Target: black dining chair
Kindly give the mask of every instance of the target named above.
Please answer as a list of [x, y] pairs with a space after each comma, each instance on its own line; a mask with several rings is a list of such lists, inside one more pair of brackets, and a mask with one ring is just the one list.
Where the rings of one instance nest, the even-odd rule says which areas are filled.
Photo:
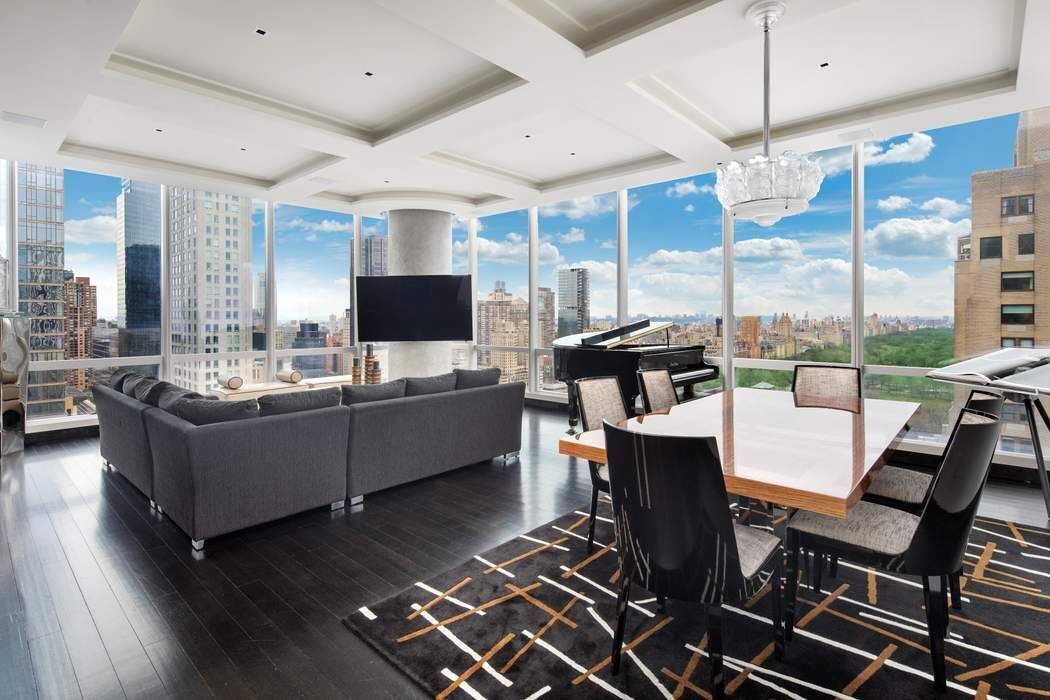
[[679, 398], [670, 371], [666, 369], [654, 369], [650, 370], [638, 370], [637, 375], [638, 385], [642, 398], [645, 413], [650, 413], [667, 409], [679, 404]]
[[[862, 500], [881, 504], [920, 515], [933, 483], [933, 475], [902, 467], [887, 464], [876, 472]], [[1004, 399], [1000, 395], [974, 390], [970, 395], [965, 407], [998, 418], [1000, 418]], [[960, 569], [949, 577], [950, 599], [952, 608], [958, 610], [962, 609], [960, 578], [962, 573]], [[962, 412], [954, 424], [946, 444], [950, 443], [958, 427]], [[833, 559], [832, 576], [836, 573]]]
[[[602, 428], [603, 421], [617, 423], [627, 418], [627, 408], [623, 398], [618, 378], [614, 376], [583, 378], [575, 383], [581, 420], [584, 431], [597, 430]], [[606, 466], [589, 460], [589, 467], [592, 485], [592, 492], [588, 536], [587, 540], [588, 552], [592, 551], [599, 493], [609, 493], [608, 470]]]
[[753, 597], [768, 581], [772, 586], [773, 621], [776, 659], [783, 656], [781, 593], [783, 550], [780, 539], [767, 531], [733, 523], [715, 438], [645, 435], [604, 423], [618, 556], [621, 575], [612, 652], [612, 673], [618, 673], [632, 585], [640, 586], [662, 601], [673, 600], [705, 604], [713, 696], [722, 698], [723, 684], [722, 640], [722, 605], [743, 603]]
[[1000, 418], [964, 408], [955, 432], [934, 478], [931, 490], [919, 515], [867, 501], [859, 501], [844, 519], [799, 510], [787, 523], [787, 549], [785, 639], [792, 637], [798, 580], [797, 573], [800, 548], [832, 554], [858, 563], [896, 573], [922, 577], [934, 678], [938, 692], [946, 689], [944, 646], [948, 623], [947, 578], [960, 568], [1000, 432]]

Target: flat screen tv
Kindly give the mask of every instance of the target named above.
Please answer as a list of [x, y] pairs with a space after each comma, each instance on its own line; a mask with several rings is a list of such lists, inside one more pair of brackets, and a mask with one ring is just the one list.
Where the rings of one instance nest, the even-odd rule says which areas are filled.
[[422, 341], [472, 341], [471, 275], [419, 275], [415, 276], [380, 276], [356, 278], [358, 334], [359, 342]]

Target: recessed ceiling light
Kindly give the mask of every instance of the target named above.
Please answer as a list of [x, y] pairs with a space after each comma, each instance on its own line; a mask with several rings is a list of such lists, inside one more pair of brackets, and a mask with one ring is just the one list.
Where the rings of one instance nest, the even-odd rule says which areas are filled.
[[163, 133], [163, 129], [159, 128], [155, 128], [155, 132], [159, 133]]
[[531, 138], [531, 134], [526, 134], [525, 133], [524, 138], [527, 138], [525, 139]]
[[265, 36], [267, 33], [267, 31], [263, 29], [259, 28], [258, 27], [255, 31], [256, 34], [260, 36]]
[[390, 180], [389, 179], [385, 179], [384, 182], [385, 184], [389, 184], [390, 182]]
[[370, 71], [367, 71], [363, 74], [367, 77], [371, 77], [375, 74], [374, 73]]
[[576, 152], [570, 152], [570, 156], [575, 156], [576, 154]]
[[247, 148], [245, 147], [240, 147], [240, 151], [245, 152], [243, 151], [247, 151]]
[[830, 65], [830, 63], [828, 62], [823, 62], [818, 66], [821, 68], [828, 68]]
[[48, 122], [45, 118], [6, 111], [0, 112], [0, 119], [7, 122], [40, 128], [44, 128]]

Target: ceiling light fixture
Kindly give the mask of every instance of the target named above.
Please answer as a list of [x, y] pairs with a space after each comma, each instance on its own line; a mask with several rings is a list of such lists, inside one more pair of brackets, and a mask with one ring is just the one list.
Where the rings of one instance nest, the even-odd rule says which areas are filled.
[[267, 33], [267, 31], [263, 29], [259, 28], [258, 27], [255, 31], [256, 34], [260, 36], [265, 36]]
[[786, 151], [772, 160], [769, 155], [770, 123], [770, 30], [784, 14], [786, 7], [782, 0], [759, 0], [747, 9], [745, 16], [763, 31], [764, 45], [763, 114], [762, 154], [754, 156], [745, 163], [732, 161], [717, 168], [716, 194], [722, 206], [736, 218], [753, 221], [760, 226], [769, 227], [785, 216], [800, 214], [809, 208], [809, 202], [818, 192], [824, 176], [818, 163], [809, 156]]
[[830, 63], [828, 62], [823, 62], [818, 66], [821, 68], [826, 68], [830, 66]]
[[247, 148], [245, 147], [240, 147], [240, 151], [245, 152], [243, 151], [247, 151]]
[[576, 156], [576, 152], [570, 152], [569, 156]]
[[375, 74], [374, 73], [370, 71], [367, 71], [363, 74], [367, 77], [371, 77]]
[[163, 133], [163, 129], [159, 128], [154, 128], [155, 132], [159, 133]]
[[531, 138], [531, 134], [526, 134], [525, 133], [524, 138], [528, 139]]

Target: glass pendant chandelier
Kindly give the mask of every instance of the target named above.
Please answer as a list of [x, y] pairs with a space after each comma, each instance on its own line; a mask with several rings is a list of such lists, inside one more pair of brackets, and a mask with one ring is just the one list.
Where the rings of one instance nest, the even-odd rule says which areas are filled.
[[748, 7], [746, 17], [762, 30], [764, 38], [763, 125], [763, 154], [754, 156], [745, 163], [734, 161], [720, 165], [717, 170], [716, 195], [722, 206], [736, 218], [750, 220], [763, 227], [772, 226], [783, 217], [802, 213], [808, 209], [810, 201], [818, 192], [824, 176], [818, 163], [809, 156], [786, 151], [775, 158], [769, 157], [770, 119], [770, 30], [785, 13], [785, 3], [781, 0], [761, 0]]

